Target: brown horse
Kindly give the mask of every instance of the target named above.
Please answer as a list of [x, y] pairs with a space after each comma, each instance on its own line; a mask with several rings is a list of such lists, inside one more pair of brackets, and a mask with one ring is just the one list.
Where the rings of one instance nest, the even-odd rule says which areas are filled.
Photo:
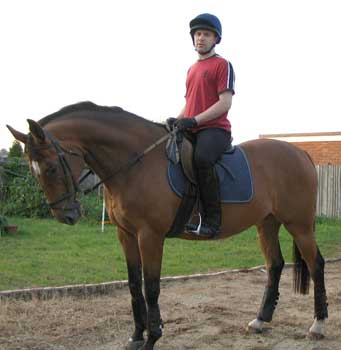
[[[119, 238], [126, 257], [135, 329], [127, 348], [151, 350], [162, 334], [162, 323], [158, 302], [160, 287], [160, 274], [165, 236], [173, 222], [180, 200], [172, 191], [168, 183], [166, 173], [167, 161], [164, 147], [158, 146], [133, 165], [131, 161], [145, 149], [167, 134], [166, 128], [116, 107], [100, 107], [88, 101], [69, 106], [36, 122], [28, 120], [30, 131], [27, 135], [8, 127], [16, 139], [24, 143], [32, 171], [43, 189], [50, 204], [53, 214], [61, 223], [74, 224], [80, 216], [79, 204], [76, 199], [79, 178], [85, 163], [105, 182], [108, 214], [117, 227]], [[271, 321], [279, 295], [278, 290], [281, 273], [284, 263], [278, 237], [279, 229], [282, 223], [293, 237], [296, 266], [294, 279], [296, 291], [305, 294], [308, 290], [310, 275], [314, 281], [315, 319], [309, 333], [322, 338], [324, 331], [324, 320], [328, 317], [324, 276], [324, 261], [318, 249], [314, 236], [315, 207], [317, 190], [317, 178], [314, 166], [306, 153], [288, 143], [271, 140], [255, 140], [241, 144], [253, 173], [254, 197], [248, 204], [222, 204], [223, 218], [220, 238], [226, 238], [241, 232], [254, 225], [258, 230], [260, 244], [266, 260], [268, 279], [261, 305], [256, 319], [248, 324], [250, 330], [261, 331], [265, 322]], [[183, 233], [180, 238], [196, 239], [196, 237]], [[142, 291], [142, 272], [144, 277], [145, 297]], [[148, 336], [144, 340], [145, 330]]]

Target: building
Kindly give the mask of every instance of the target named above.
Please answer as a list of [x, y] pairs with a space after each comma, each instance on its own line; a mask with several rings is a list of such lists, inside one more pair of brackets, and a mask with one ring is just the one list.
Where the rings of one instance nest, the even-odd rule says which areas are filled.
[[259, 138], [266, 139], [275, 139], [289, 142], [306, 151], [311, 157], [315, 163], [319, 182], [317, 200], [316, 215], [334, 218], [341, 218], [341, 131], [339, 132], [311, 133], [289, 134], [268, 134], [260, 135]]
[[274, 134], [267, 134], [259, 135], [259, 138], [264, 139], [273, 139], [286, 141], [292, 143], [302, 149], [309, 153], [311, 157], [316, 165], [341, 165], [341, 131], [337, 132], [311, 133]]

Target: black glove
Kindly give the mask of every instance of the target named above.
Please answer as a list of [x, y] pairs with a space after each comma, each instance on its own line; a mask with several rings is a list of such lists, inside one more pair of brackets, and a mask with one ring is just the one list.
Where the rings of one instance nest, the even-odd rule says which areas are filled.
[[171, 130], [173, 129], [174, 125], [178, 119], [177, 118], [169, 117], [171, 118], [167, 118], [166, 123]]
[[179, 131], [183, 131], [194, 128], [198, 125], [197, 120], [196, 122], [195, 118], [181, 118], [175, 122], [175, 126]]

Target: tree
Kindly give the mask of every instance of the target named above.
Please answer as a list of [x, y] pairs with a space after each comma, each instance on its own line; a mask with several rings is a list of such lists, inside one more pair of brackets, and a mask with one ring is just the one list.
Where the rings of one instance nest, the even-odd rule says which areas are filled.
[[23, 154], [23, 150], [21, 145], [19, 141], [15, 140], [12, 145], [10, 149], [9, 150], [8, 157], [11, 157], [22, 158]]
[[4, 148], [3, 147], [0, 151], [0, 157], [6, 157], [8, 155], [8, 151]]

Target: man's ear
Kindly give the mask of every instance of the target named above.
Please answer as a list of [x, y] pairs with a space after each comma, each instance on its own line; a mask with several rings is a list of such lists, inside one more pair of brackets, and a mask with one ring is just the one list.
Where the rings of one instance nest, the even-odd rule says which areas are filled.
[[30, 131], [33, 137], [37, 142], [42, 144], [43, 143], [45, 142], [45, 134], [42, 128], [38, 123], [33, 120], [29, 119], [27, 119], [29, 126]]
[[26, 144], [27, 140], [27, 135], [16, 130], [10, 126], [8, 125], [6, 125], [10, 132], [11, 132], [15, 139], [25, 144]]

